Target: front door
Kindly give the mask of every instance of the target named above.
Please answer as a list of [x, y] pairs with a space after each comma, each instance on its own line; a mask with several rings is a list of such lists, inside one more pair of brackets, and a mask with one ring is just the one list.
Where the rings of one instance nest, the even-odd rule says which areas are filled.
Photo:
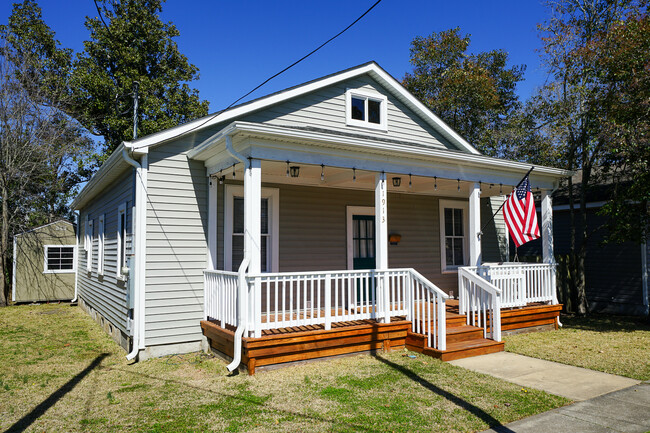
[[370, 215], [353, 215], [352, 219], [353, 229], [352, 233], [353, 249], [353, 269], [375, 269], [375, 217]]

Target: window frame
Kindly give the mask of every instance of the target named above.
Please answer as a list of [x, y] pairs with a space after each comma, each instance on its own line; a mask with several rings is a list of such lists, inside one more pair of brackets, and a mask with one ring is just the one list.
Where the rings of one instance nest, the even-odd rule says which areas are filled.
[[[459, 267], [468, 265], [469, 261], [469, 239], [467, 235], [469, 230], [469, 202], [460, 200], [439, 200], [440, 246], [440, 253], [441, 271], [443, 274], [450, 273], [457, 273]], [[445, 209], [462, 209], [463, 213], [463, 265], [452, 265], [448, 266], [446, 262], [446, 249], [445, 242], [446, 238], [445, 229]]]
[[98, 218], [98, 243], [97, 266], [97, 271], [98, 275], [104, 275], [104, 259], [105, 237], [105, 214], [101, 214]]
[[[126, 266], [126, 242], [128, 222], [127, 221], [127, 203], [125, 202], [118, 206], [117, 214], [116, 247], [116, 277], [119, 279], [125, 279], [125, 277], [122, 273], [122, 265]], [[121, 215], [124, 215], [124, 223], [122, 223]], [[122, 231], [124, 231], [124, 239], [122, 236]]]
[[[43, 274], [60, 274], [75, 273], [76, 271], [77, 249], [76, 245], [72, 245], [64, 244], [66, 245], [51, 244], [43, 245], [44, 257], [44, 267]], [[48, 250], [51, 248], [72, 248], [73, 252], [72, 268], [68, 269], [52, 270], [48, 269]]]
[[[386, 96], [379, 93], [366, 90], [356, 89], [346, 89], [346, 125], [350, 126], [366, 128], [384, 131], [387, 132], [387, 109], [388, 105]], [[368, 121], [368, 105], [367, 101], [370, 99], [380, 103], [380, 123], [373, 123]], [[364, 114], [365, 120], [353, 119], [352, 116], [352, 98], [365, 99], [364, 108]]]
[[[268, 199], [268, 206], [269, 230], [267, 242], [267, 261], [266, 266], [267, 272], [279, 272], [279, 189], [275, 188], [263, 188], [261, 190], [261, 199]], [[224, 252], [223, 256], [224, 270], [236, 272], [238, 269], [232, 269], [232, 248], [233, 226], [233, 201], [235, 197], [244, 197], [244, 189], [243, 185], [225, 185], [224, 202]]]

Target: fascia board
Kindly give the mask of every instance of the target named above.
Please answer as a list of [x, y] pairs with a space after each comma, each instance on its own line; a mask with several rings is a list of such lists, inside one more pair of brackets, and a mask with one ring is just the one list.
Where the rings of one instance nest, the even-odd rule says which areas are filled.
[[70, 206], [72, 210], [78, 210], [89, 200], [110, 183], [113, 179], [108, 176], [111, 174], [118, 174], [113, 172], [119, 169], [121, 165], [124, 169], [128, 165], [124, 160], [122, 156], [122, 151], [124, 148], [124, 144], [122, 142], [100, 168], [92, 177], [72, 202]]
[[[350, 149], [355, 149], [370, 153], [385, 153], [399, 156], [422, 157], [464, 165], [471, 165], [481, 167], [487, 166], [496, 169], [517, 172], [524, 174], [530, 169], [531, 164], [495, 158], [477, 154], [470, 154], [461, 152], [427, 148], [421, 146], [415, 147], [399, 144], [387, 143], [366, 139], [334, 135], [318, 132], [292, 129], [263, 124], [246, 122], [234, 122], [221, 131], [213, 136], [215, 140], [202, 143], [190, 157], [201, 160], [201, 154], [226, 137], [224, 135], [240, 133], [255, 137], [282, 140], [290, 139], [303, 142], [310, 142], [328, 146], [345, 146]], [[541, 175], [557, 179], [573, 175], [573, 171], [542, 166], [535, 166], [534, 175]]]

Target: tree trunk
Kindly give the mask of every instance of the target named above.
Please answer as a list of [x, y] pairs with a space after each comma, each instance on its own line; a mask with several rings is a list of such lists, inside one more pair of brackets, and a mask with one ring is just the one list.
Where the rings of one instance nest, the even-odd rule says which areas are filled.
[[7, 283], [6, 268], [8, 253], [9, 229], [7, 195], [6, 187], [3, 184], [2, 191], [2, 224], [0, 234], [0, 307], [7, 306], [8, 292], [9, 285]]

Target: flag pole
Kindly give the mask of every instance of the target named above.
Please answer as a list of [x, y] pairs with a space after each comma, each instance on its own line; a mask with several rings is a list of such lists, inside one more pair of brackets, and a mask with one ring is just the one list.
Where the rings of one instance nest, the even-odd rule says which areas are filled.
[[[489, 223], [493, 221], [495, 217], [503, 207], [505, 205], [506, 201], [504, 199], [504, 201], [501, 205], [497, 210], [497, 211], [493, 213], [492, 217], [487, 221], [481, 229], [479, 233], [481, 236], [483, 232], [483, 231], [487, 226]], [[532, 166], [522, 179], [518, 182], [514, 189], [518, 188], [521, 184], [529, 175], [533, 170], [535, 166]]]

